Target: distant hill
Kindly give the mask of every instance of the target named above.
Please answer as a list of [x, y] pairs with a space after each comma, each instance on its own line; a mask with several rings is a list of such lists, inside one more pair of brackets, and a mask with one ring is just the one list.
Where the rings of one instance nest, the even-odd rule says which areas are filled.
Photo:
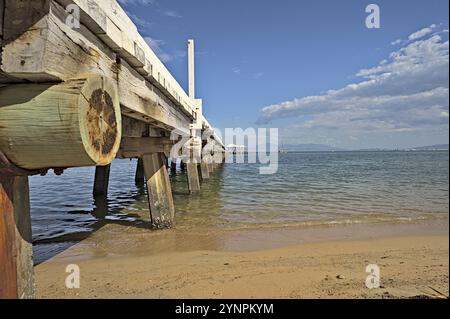
[[[342, 148], [321, 144], [280, 144], [279, 147], [280, 150], [286, 152], [331, 152], [348, 151], [350, 150]], [[377, 148], [372, 148], [353, 150], [351, 151], [370, 152], [375, 152], [398, 151], [436, 151], [449, 150], [449, 144], [438, 144], [436, 145], [424, 146], [420, 147], [408, 148], [389, 149]], [[270, 149], [269, 145], [267, 145], [266, 150]]]
[[286, 145], [281, 145], [279, 146], [281, 150], [291, 152], [314, 152], [333, 151], [345, 151], [345, 149], [340, 148], [327, 145], [319, 144], [284, 144]]
[[392, 149], [373, 148], [369, 148], [365, 149], [358, 149], [354, 151], [361, 152], [378, 152], [393, 151]]
[[[286, 144], [279, 146], [281, 150], [289, 152], [320, 152], [343, 151], [347, 151], [347, 149], [340, 148], [322, 144]], [[356, 151], [370, 151], [374, 152], [379, 151], [434, 151], [449, 150], [449, 144], [439, 144], [435, 145], [425, 146], [405, 149], [386, 149], [376, 148], [360, 149]]]
[[449, 145], [447, 144], [437, 144], [439, 145], [434, 145], [418, 147], [410, 148], [387, 149], [377, 148], [359, 149], [356, 151], [369, 151], [373, 152], [382, 151], [380, 152], [387, 151], [436, 151], [449, 150]]
[[411, 150], [418, 151], [432, 151], [445, 150], [449, 150], [449, 144], [439, 144], [435, 145], [419, 147], [412, 148]]

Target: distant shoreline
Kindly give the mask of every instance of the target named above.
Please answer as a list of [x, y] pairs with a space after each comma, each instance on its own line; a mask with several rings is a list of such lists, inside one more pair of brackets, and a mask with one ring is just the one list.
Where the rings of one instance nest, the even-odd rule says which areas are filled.
[[[408, 152], [415, 151], [413, 152], [423, 151], [427, 152], [440, 151], [449, 151], [449, 144], [440, 144], [416, 147], [383, 148], [365, 148], [351, 149], [336, 147], [328, 145], [322, 144], [283, 144], [278, 145], [280, 152], [285, 153], [310, 152], [328, 152], [332, 153], [337, 152]], [[246, 149], [245, 152], [248, 153], [252, 153], [257, 152], [252, 146], [252, 150]], [[268, 144], [265, 148], [266, 151], [271, 150]], [[257, 148], [263, 148], [264, 150], [264, 145], [258, 145]]]
[[[381, 152], [379, 153], [388, 152], [394, 153], [396, 152], [401, 153], [416, 152], [414, 153], [425, 152], [449, 152], [449, 149], [424, 150], [417, 150], [413, 149], [411, 150], [336, 150], [338, 151], [330, 150], [311, 150], [297, 151], [283, 150], [283, 153], [356, 153], [360, 152], [367, 153], [372, 153]], [[245, 151], [244, 153], [246, 154], [251, 153], [257, 153], [257, 151]]]

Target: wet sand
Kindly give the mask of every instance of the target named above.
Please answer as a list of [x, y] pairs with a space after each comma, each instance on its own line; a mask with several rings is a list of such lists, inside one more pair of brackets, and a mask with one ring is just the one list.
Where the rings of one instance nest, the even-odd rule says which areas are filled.
[[[448, 219], [417, 223], [358, 225], [318, 227], [263, 229], [224, 231], [195, 231], [177, 230], [150, 232], [144, 228], [116, 225], [107, 225], [83, 241], [35, 267], [38, 298], [304, 298], [438, 298], [449, 297], [449, 242]], [[65, 286], [65, 269], [68, 264], [78, 264], [81, 272], [81, 289], [68, 290]], [[369, 290], [365, 285], [366, 274], [365, 269], [368, 264], [377, 264], [381, 270], [381, 288]]]

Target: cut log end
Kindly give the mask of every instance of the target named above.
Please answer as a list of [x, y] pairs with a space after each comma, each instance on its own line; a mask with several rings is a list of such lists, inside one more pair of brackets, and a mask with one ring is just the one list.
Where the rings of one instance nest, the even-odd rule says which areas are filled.
[[107, 78], [102, 77], [91, 79], [90, 83], [86, 83], [82, 90], [82, 95], [85, 99], [81, 102], [80, 122], [83, 140], [88, 154], [97, 165], [108, 165], [116, 155], [120, 146], [121, 132], [121, 120], [119, 99], [116, 85], [112, 81]]
[[[110, 164], [119, 150], [121, 137], [121, 113], [117, 85], [110, 79], [99, 76], [90, 76], [86, 78], [68, 81], [57, 85], [49, 86], [34, 84], [11, 85], [0, 89], [0, 148], [10, 161], [21, 168], [29, 169], [62, 168], [85, 166], [104, 166]], [[36, 92], [28, 96], [24, 96], [24, 92]]]

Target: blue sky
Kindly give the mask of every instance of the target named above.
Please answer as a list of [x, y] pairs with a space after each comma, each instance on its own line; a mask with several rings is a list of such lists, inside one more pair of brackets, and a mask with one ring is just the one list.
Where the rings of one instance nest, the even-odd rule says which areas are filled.
[[[213, 1], [209, 0], [118, 0], [136, 23], [141, 32], [183, 87], [187, 88], [186, 40], [192, 38], [196, 40], [197, 96], [204, 99], [204, 113], [217, 128], [266, 126], [280, 128], [281, 143], [318, 143], [353, 149], [371, 147], [407, 147], [448, 142], [448, 0], [363, 1], [357, 0], [284, 0], [276, 1], [248, 0]], [[366, 6], [371, 3], [379, 5], [381, 12], [381, 29], [366, 29]]]

